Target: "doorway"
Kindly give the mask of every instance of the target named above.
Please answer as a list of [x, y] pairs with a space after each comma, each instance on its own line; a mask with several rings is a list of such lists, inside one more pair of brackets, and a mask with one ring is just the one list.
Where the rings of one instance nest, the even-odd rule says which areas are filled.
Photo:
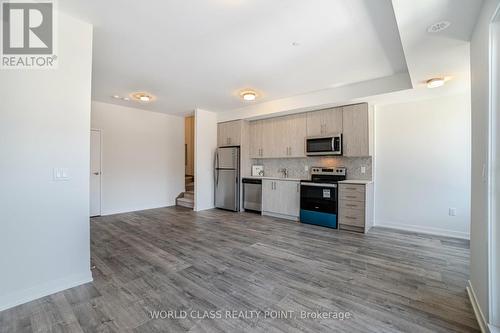
[[101, 178], [102, 174], [101, 169], [101, 151], [102, 145], [101, 130], [91, 130], [90, 147], [90, 217], [99, 216], [101, 215]]
[[176, 200], [176, 204], [183, 207], [188, 208], [194, 208], [194, 135], [195, 129], [194, 124], [195, 116], [189, 116], [185, 118], [185, 140], [184, 144], [185, 172], [184, 184], [185, 184], [184, 192], [180, 193]]

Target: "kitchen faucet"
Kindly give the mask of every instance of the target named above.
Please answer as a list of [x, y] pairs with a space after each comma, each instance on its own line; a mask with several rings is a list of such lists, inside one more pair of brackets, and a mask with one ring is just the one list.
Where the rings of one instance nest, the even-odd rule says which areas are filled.
[[286, 168], [282, 168], [277, 171], [280, 172], [282, 174], [283, 178], [288, 178], [288, 170]]

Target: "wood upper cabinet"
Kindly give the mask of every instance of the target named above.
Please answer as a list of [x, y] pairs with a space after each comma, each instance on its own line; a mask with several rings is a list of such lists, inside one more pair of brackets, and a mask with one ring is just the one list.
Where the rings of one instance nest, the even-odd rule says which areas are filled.
[[367, 103], [352, 105], [343, 107], [343, 155], [347, 157], [356, 157], [369, 156], [371, 155], [370, 138], [371, 133], [370, 128], [370, 124], [371, 120], [368, 105]]
[[262, 152], [261, 156], [264, 158], [268, 158], [275, 157], [275, 153], [277, 149], [276, 146], [276, 139], [275, 135], [276, 121], [277, 118], [262, 120]]
[[319, 136], [331, 134], [335, 134], [342, 133], [343, 127], [343, 114], [342, 107], [338, 107], [334, 108], [310, 112], [307, 113], [307, 136]]
[[218, 124], [218, 147], [229, 146], [237, 146], [241, 145], [242, 120], [235, 120], [237, 121], [224, 122]]
[[[343, 155], [347, 157], [358, 157], [371, 156], [371, 125], [371, 114], [367, 103], [359, 104], [316, 111], [255, 121], [250, 122], [250, 158], [296, 158], [305, 157], [305, 137], [310, 136], [318, 136], [343, 133]], [[231, 144], [227, 144], [227, 138], [232, 136], [227, 134], [227, 130], [221, 126], [219, 126], [219, 145], [237, 145], [234, 140], [230, 140]], [[222, 125], [231, 123], [222, 123]]]
[[258, 121], [254, 121], [250, 122], [249, 128], [250, 136], [249, 141], [250, 149], [250, 158], [263, 158], [263, 130], [264, 128], [262, 119]]
[[270, 158], [305, 157], [304, 145], [304, 141], [306, 134], [306, 116], [303, 114], [295, 115], [273, 118], [260, 121], [251, 122], [250, 128], [251, 156], [254, 158]]
[[305, 138], [307, 135], [307, 116], [304, 114], [298, 114], [285, 117], [286, 125], [285, 138], [286, 136], [285, 151], [285, 157], [305, 157]]

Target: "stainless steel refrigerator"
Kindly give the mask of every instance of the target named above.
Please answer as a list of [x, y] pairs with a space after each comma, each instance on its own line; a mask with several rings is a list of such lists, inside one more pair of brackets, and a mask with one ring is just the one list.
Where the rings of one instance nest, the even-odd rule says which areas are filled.
[[217, 148], [215, 156], [215, 170], [214, 175], [215, 179], [215, 207], [235, 211], [239, 211], [240, 193], [240, 147], [225, 147], [223, 148]]

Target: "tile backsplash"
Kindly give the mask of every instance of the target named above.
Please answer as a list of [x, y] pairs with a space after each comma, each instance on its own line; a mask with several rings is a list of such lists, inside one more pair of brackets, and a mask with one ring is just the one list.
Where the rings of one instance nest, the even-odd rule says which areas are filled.
[[[271, 177], [280, 177], [281, 175], [278, 169], [286, 168], [288, 171], [288, 177], [291, 178], [310, 179], [310, 167], [347, 167], [347, 179], [368, 180], [372, 180], [372, 157], [337, 157], [325, 156], [321, 157], [317, 157], [297, 158], [261, 159], [252, 159], [251, 161], [252, 165], [264, 165], [264, 175]], [[366, 171], [363, 175], [361, 172], [361, 167], [365, 167]], [[306, 172], [306, 166], [308, 170]]]

